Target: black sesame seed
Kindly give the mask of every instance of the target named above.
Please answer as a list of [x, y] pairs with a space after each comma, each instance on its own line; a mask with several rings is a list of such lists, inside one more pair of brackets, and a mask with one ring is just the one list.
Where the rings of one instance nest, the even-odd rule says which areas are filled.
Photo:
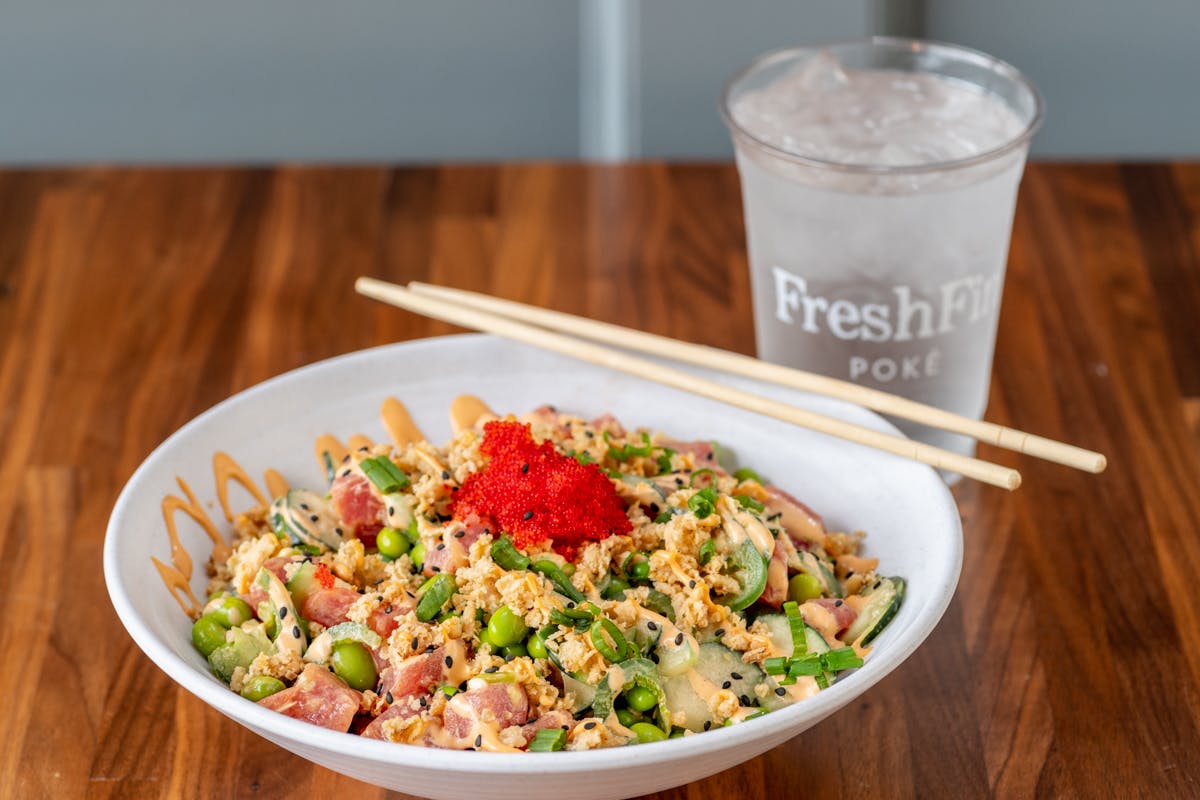
[[651, 503], [649, 507], [651, 515], [656, 515], [660, 512], [660, 508], [657, 503]]
[[390, 515], [394, 515], [395, 511], [394, 507], [389, 505], [387, 508], [387, 514]]
[[335, 527], [335, 533], [341, 538], [344, 534], [344, 530], [340, 527]]
[[706, 720], [703, 726], [703, 730], [708, 732], [711, 728], [712, 724], [711, 720]]
[[292, 629], [292, 634], [294, 638], [299, 639], [301, 635], [300, 629], [298, 625], [294, 625]]
[[427, 653], [432, 653], [436, 648], [436, 646], [432, 644], [428, 644], [423, 652]]
[[388, 604], [385, 609], [385, 614], [390, 614], [392, 613], [394, 609], [392, 604]]
[[781, 512], [777, 512], [767, 517], [767, 521], [775, 521], [781, 517]]
[[343, 457], [342, 462], [342, 463], [346, 463], [350, 461], [350, 455], [348, 454]]
[[369, 448], [365, 446], [363, 446], [359, 448], [356, 450], [359, 452], [368, 452]]
[[714, 632], [714, 636], [718, 638], [722, 637], [726, 632], [724, 628], [719, 628]]
[[442, 479], [444, 480], [448, 480], [451, 476], [450, 472], [446, 470], [443, 470], [442, 475]]
[[490, 666], [484, 670], [485, 673], [492, 674], [498, 671], [499, 667], [495, 666]]
[[845, 577], [847, 580], [855, 574], [854, 571], [850, 570], [851, 571], [848, 571]]
[[735, 672], [731, 672], [730, 675], [732, 679], [737, 680], [742, 680], [743, 678], [742, 674]]
[[411, 649], [414, 650], [418, 649], [419, 645], [419, 640], [417, 636], [414, 636], [411, 641]]
[[350, 475], [352, 471], [348, 468], [344, 470], [343, 470], [341, 474], [339, 475], [342, 477], [346, 477]]
[[874, 589], [878, 589], [881, 584], [881, 581], [876, 581], [872, 588]]
[[312, 522], [316, 522], [319, 520], [319, 516], [314, 514], [310, 515], [310, 519]]
[[530, 510], [525, 512], [524, 517], [525, 520], [528, 520], [532, 518], [534, 514], [534, 512]]
[[653, 654], [652, 652], [650, 658], [652, 662], [656, 664], [659, 663], [659, 657], [658, 655], [655, 651]]
[[585, 730], [591, 730], [596, 727], [597, 723], [589, 721], [583, 725]]
[[475, 747], [478, 748], [482, 746], [482, 736], [480, 733], [475, 739]]
[[573, 601], [568, 601], [565, 606], [569, 609], [573, 609], [577, 606], [576, 605]]
[[675, 638], [675, 643], [677, 647], [683, 644], [684, 638], [684, 634], [680, 631]]
[[423, 696], [419, 698], [419, 703], [421, 707], [426, 707], [428, 701], [426, 697]]
[[677, 477], [674, 479], [677, 486], [682, 486], [684, 482], [682, 478], [681, 477]]
[[658, 630], [658, 627], [656, 623], [652, 621], [647, 623], [647, 628], [652, 631]]
[[300, 503], [300, 508], [306, 511], [309, 511], [310, 509], [308, 505], [304, 503]]
[[522, 464], [521, 470], [522, 474], [524, 474], [528, 473], [529, 468], [529, 464], [530, 463], [526, 462]]
[[739, 700], [743, 706], [751, 706], [751, 699], [746, 695], [744, 694], [739, 697]]
[[286, 618], [288, 611], [287, 607], [285, 606], [280, 608], [279, 613], [279, 617], [281, 621]]
[[460, 683], [458, 687], [459, 691], [465, 692], [467, 690], [468, 682], [465, 680]]
[[386, 693], [385, 697], [386, 701], [390, 704], [394, 702], [394, 699], [392, 694], [390, 691]]
[[732, 685], [731, 681], [727, 681], [722, 682], [722, 689], [730, 689]]
[[787, 692], [785, 687], [779, 685], [774, 691], [776, 695], [781, 697], [786, 695]]
[[706, 452], [705, 459], [710, 461], [714, 459], [714, 455], [711, 451], [707, 453]]
[[454, 538], [463, 538], [465, 535], [465, 530], [460, 530], [458, 531], [457, 531], [453, 534]]
[[696, 586], [696, 582], [694, 579], [690, 580], [689, 581], [689, 588], [695, 588]]
[[843, 600], [840, 600], [840, 599], [835, 601], [835, 607], [839, 607], [843, 605]]
[[565, 731], [569, 730], [569, 726], [564, 724], [564, 725], [561, 726], [561, 729]]
[[594, 438], [595, 435], [593, 431], [589, 430], [584, 432], [587, 438]]
[[435, 573], [439, 573], [441, 572], [441, 568], [440, 567], [435, 565], [436, 566], [431, 566], [431, 571]]
[[440, 551], [445, 549], [446, 546], [445, 543], [439, 543], [436, 548], [436, 550]]
[[450, 669], [453, 665], [454, 661], [452, 656], [447, 655], [444, 659], [445, 666]]

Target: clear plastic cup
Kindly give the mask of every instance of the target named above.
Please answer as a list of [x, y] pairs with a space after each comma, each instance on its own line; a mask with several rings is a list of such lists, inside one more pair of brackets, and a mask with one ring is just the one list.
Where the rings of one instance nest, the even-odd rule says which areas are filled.
[[[905, 39], [878, 38], [764, 54], [729, 81], [720, 110], [732, 134], [742, 186], [759, 358], [875, 387], [979, 419], [986, 408], [998, 316], [1016, 195], [1030, 140], [1043, 117], [1043, 102], [1035, 87], [1012, 66], [979, 52], [952, 45]], [[973, 440], [901, 421], [907, 433], [927, 443], [970, 454]]]

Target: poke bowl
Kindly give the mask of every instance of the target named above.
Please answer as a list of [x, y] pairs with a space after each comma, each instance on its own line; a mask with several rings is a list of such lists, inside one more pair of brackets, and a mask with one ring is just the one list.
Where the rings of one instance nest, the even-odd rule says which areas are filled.
[[[369, 783], [432, 798], [627, 797], [694, 781], [752, 758], [816, 724], [869, 689], [915, 650], [936, 625], [954, 593], [962, 560], [961, 526], [953, 498], [933, 469], [633, 378], [486, 336], [466, 335], [417, 341], [354, 353], [287, 373], [232, 397], [185, 425], [152, 453], [132, 476], [114, 508], [104, 543], [105, 578], [114, 607], [137, 645], [176, 682], [226, 716], [303, 758]], [[579, 505], [578, 540], [537, 540], [533, 523], [553, 510], [551, 482], [539, 486], [537, 506], [509, 518], [487, 499], [483, 478], [499, 470], [502, 433], [528, 450], [509, 465], [518, 482], [555, 468], [581, 477], [562, 506]], [[895, 429], [869, 411], [744, 380], [732, 383], [890, 433]], [[785, 534], [778, 503], [793, 503], [836, 538], [824, 548]], [[363, 486], [382, 497], [373, 528], [347, 517], [344, 485]], [[605, 516], [581, 488], [590, 479], [624, 499], [619, 513], [591, 535], [585, 522]], [[462, 452], [425, 446], [406, 457], [386, 444], [418, 428], [431, 443], [456, 442]], [[436, 673], [417, 690], [396, 676], [399, 666], [438, 661]], [[420, 494], [411, 482], [436, 495], [415, 509], [395, 509], [389, 499]], [[320, 598], [357, 593], [329, 619]], [[483, 405], [462, 396], [477, 396], [500, 418], [485, 424]], [[603, 548], [602, 567], [579, 556]], [[446, 410], [470, 414], [452, 428]], [[686, 597], [704, 593], [696, 611]]]

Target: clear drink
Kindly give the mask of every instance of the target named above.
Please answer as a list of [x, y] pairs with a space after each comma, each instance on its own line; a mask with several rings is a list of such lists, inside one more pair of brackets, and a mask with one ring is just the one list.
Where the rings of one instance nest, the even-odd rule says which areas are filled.
[[[980, 419], [986, 406], [997, 321], [1016, 193], [1031, 136], [1041, 119], [1042, 103], [1035, 89], [1013, 68], [980, 53], [952, 46], [892, 38], [786, 51], [763, 56], [730, 83], [722, 110], [733, 134], [743, 192], [759, 357], [867, 385]], [[905, 431], [926, 442], [966, 453], [973, 452], [973, 441], [909, 423]]]

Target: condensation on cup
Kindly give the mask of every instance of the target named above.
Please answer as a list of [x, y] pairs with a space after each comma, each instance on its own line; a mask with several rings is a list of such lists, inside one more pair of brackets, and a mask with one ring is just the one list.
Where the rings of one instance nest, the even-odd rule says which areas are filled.
[[[742, 185], [759, 357], [891, 392], [979, 419], [986, 408], [998, 316], [1016, 194], [1031, 137], [1041, 121], [1044, 106], [1036, 89], [1012, 66], [979, 52], [951, 45], [902, 39], [878, 38], [855, 42], [766, 53], [732, 79], [725, 92], [721, 111], [732, 133]], [[966, 454], [974, 451], [973, 440], [913, 424], [899, 424], [915, 438]]]

